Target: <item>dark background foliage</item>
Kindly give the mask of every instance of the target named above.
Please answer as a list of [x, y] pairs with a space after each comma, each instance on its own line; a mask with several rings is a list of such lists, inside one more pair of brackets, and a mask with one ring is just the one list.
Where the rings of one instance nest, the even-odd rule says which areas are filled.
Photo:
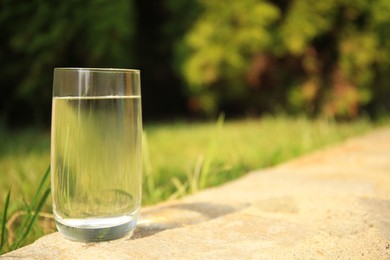
[[199, 0], [180, 1], [176, 0], [153, 1], [149, 0], [70, 0], [66, 1], [46, 0], [0, 0], [0, 119], [3, 123], [16, 126], [35, 124], [48, 126], [50, 121], [52, 77], [54, 67], [113, 67], [141, 69], [142, 77], [143, 112], [145, 119], [161, 120], [186, 116], [201, 117], [210, 117], [222, 110], [233, 116], [260, 115], [264, 113], [303, 113], [310, 116], [323, 116], [346, 119], [353, 119], [365, 112], [374, 117], [389, 112], [390, 102], [387, 98], [390, 94], [390, 2], [386, 0], [330, 1], [296, 0], [292, 1], [276, 0], [272, 1], [252, 0], [239, 1]]

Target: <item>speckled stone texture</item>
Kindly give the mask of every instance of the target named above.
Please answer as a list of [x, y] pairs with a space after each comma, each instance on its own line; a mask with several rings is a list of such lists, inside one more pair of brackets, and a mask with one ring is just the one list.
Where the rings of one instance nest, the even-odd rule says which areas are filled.
[[23, 248], [2, 256], [7, 259], [188, 259], [390, 259], [390, 128], [384, 128], [364, 136], [349, 140], [342, 144], [307, 155], [273, 168], [252, 172], [242, 178], [219, 187], [210, 189], [182, 199], [143, 209], [140, 222], [132, 237], [101, 243], [79, 243], [66, 240], [58, 233], [50, 234]]

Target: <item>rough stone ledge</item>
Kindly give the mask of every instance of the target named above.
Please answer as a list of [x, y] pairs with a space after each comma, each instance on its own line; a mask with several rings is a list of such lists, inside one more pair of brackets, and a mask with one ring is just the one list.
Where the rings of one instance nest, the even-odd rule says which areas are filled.
[[166, 202], [156, 206], [143, 209], [140, 222], [131, 238], [99, 243], [79, 243], [63, 239], [59, 233], [50, 234], [38, 240], [33, 244], [4, 255], [3, 258], [44, 259], [202, 259], [206, 258], [278, 259], [390, 259], [390, 128], [384, 128], [364, 136], [349, 140], [344, 143], [294, 160], [277, 167], [250, 173], [242, 178], [219, 187], [210, 189], [177, 201]]

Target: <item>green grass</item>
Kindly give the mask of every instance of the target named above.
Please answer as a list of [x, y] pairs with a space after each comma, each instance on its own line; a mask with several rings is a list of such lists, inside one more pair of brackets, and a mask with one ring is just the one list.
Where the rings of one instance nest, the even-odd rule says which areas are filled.
[[[339, 142], [347, 137], [359, 135], [373, 128], [377, 125], [367, 120], [360, 120], [350, 123], [338, 123], [327, 120], [317, 120], [311, 121], [304, 118], [272, 117], [264, 117], [260, 119], [255, 119], [234, 121], [224, 121], [222, 116], [216, 122], [206, 123], [191, 123], [179, 122], [168, 124], [149, 124], [144, 127], [144, 160], [143, 205], [156, 203], [162, 200], [176, 198], [210, 186], [218, 185], [241, 176], [251, 170], [258, 169], [271, 166], [319, 148]], [[54, 231], [49, 198], [43, 206], [36, 203], [45, 196], [39, 184], [50, 162], [50, 132], [37, 129], [29, 129], [21, 131], [12, 132], [0, 126], [0, 174], [1, 178], [0, 187], [0, 224], [5, 222], [3, 215], [7, 214], [6, 224], [11, 228], [22, 225], [25, 217], [32, 213], [38, 213], [34, 218], [39, 224], [31, 228], [31, 235], [18, 244], [18, 247], [31, 242], [42, 234]], [[7, 195], [12, 185], [8, 207], [6, 207]], [[35, 212], [31, 206], [41, 206], [40, 210]], [[17, 230], [11, 230], [14, 234]], [[3, 238], [3, 231], [0, 238]]]
[[[20, 220], [14, 217], [9, 219], [8, 214], [11, 190], [11, 188], [7, 194], [6, 201], [4, 206], [3, 215], [1, 222], [1, 228], [0, 253], [5, 252], [16, 249], [24, 245], [27, 239], [33, 231], [34, 226], [37, 226], [36, 223], [38, 217], [42, 214], [42, 210], [46, 201], [50, 194], [50, 181], [50, 168], [48, 168], [45, 173], [43, 177], [31, 203], [25, 203], [24, 207], [25, 209], [23, 212], [19, 211], [20, 215]], [[13, 223], [17, 220], [21, 222]]]
[[195, 123], [191, 124], [178, 122], [174, 124], [164, 125], [150, 125], [146, 126], [148, 148], [147, 164], [144, 168], [144, 175], [153, 177], [153, 189], [149, 191], [147, 185], [144, 189], [143, 195], [146, 203], [152, 203], [189, 193], [198, 190], [192, 188], [191, 180], [198, 175], [198, 182], [203, 168], [207, 168], [207, 180], [200, 186], [205, 187], [218, 185], [241, 176], [251, 170], [268, 167], [322, 147], [342, 141], [346, 138], [360, 134], [374, 128], [375, 124], [366, 120], [361, 120], [350, 123], [338, 123], [326, 120], [317, 120], [311, 121], [305, 118], [271, 117], [265, 117], [260, 120], [225, 121], [220, 131], [216, 122], [208, 123]]

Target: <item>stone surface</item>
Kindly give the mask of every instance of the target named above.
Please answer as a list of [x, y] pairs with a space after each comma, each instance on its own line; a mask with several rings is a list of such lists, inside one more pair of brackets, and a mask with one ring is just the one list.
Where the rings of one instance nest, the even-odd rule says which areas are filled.
[[132, 237], [101, 243], [79, 243], [66, 240], [57, 233], [48, 235], [38, 240], [33, 244], [4, 255], [3, 258], [46, 259], [204, 259], [212, 258], [273, 259], [390, 259], [390, 128], [385, 128], [365, 136], [350, 140], [342, 144], [297, 159], [273, 168], [251, 173], [240, 179], [216, 188], [212, 188], [181, 200], [164, 203], [153, 207], [143, 209], [140, 222]]

